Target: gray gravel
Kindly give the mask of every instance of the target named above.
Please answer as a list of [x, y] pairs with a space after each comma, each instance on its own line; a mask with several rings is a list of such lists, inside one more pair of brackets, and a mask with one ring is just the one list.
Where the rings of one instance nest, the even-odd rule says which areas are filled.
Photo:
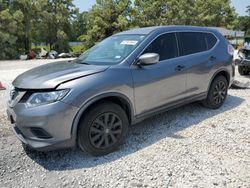
[[[0, 187], [106, 187], [228, 187], [250, 187], [250, 90], [230, 90], [228, 98], [222, 108], [218, 110], [209, 110], [195, 103], [152, 117], [130, 128], [126, 142], [118, 151], [103, 157], [93, 157], [78, 150], [67, 150], [44, 153], [31, 151], [23, 147], [10, 130], [10, 123], [6, 120], [5, 111], [5, 105], [8, 91], [0, 91]], [[20, 73], [30, 68], [45, 63], [41, 61], [31, 61], [29, 62], [0, 62], [0, 79], [9, 89], [11, 81]], [[248, 81], [249, 77], [238, 77], [242, 81]], [[13, 65], [18, 65], [14, 70]]]

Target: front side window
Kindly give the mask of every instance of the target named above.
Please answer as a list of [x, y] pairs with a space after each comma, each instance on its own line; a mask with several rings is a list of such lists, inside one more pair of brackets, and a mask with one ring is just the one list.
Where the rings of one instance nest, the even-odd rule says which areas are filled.
[[143, 53], [143, 54], [148, 53], [155, 53], [159, 54], [160, 58], [160, 62], [161, 61], [173, 58], [178, 56], [178, 50], [176, 40], [175, 33], [166, 33], [168, 34], [164, 34], [155, 39], [146, 49]]
[[179, 32], [178, 34], [180, 50], [180, 55], [182, 56], [196, 53], [200, 52], [208, 50], [207, 49], [207, 47], [205, 33], [199, 32]]
[[132, 35], [118, 35], [112, 36], [104, 40], [93, 47], [81, 55], [77, 60], [78, 63], [81, 63], [95, 65], [111, 65], [120, 63], [123, 60], [142, 42], [145, 37], [145, 35], [136, 35], [130, 34]]

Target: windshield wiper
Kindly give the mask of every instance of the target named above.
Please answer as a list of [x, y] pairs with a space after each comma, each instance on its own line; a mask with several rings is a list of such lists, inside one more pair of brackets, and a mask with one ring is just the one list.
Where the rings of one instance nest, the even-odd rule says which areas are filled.
[[79, 60], [76, 60], [77, 63], [82, 64], [89, 65], [89, 63], [82, 61], [78, 59]]
[[83, 62], [79, 63], [82, 64], [89, 65], [89, 63]]

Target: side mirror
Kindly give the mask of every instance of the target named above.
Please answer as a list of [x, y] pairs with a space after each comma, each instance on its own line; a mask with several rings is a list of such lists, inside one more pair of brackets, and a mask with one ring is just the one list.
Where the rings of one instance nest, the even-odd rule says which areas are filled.
[[138, 59], [138, 60], [137, 64], [140, 65], [151, 65], [155, 64], [159, 62], [159, 54], [155, 53], [148, 53], [141, 55]]

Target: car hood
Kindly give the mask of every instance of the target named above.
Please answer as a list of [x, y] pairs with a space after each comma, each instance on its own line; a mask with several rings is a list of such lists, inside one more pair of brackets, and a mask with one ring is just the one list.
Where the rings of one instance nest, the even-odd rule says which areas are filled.
[[51, 63], [44, 65], [43, 65], [27, 71], [17, 77], [13, 82], [14, 87], [16, 87], [22, 89], [51, 89], [55, 88], [62, 83], [79, 78], [105, 71], [109, 66], [102, 66], [88, 65], [76, 63], [76, 61], [63, 61], [59, 62]]

